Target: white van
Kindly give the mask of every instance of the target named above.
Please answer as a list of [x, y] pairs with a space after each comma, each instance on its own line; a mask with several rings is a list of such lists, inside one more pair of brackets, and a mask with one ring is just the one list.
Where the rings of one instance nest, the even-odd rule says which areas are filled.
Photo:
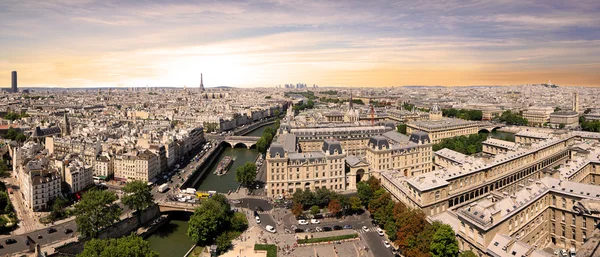
[[259, 216], [255, 216], [256, 223], [259, 224], [261, 223], [260, 218]]

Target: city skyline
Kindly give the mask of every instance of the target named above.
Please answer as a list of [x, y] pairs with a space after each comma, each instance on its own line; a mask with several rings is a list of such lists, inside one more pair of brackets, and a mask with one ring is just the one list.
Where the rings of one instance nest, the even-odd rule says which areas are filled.
[[0, 87], [7, 88], [11, 85], [10, 71], [19, 72], [19, 87], [126, 87], [137, 86], [198, 88], [200, 73], [207, 74], [206, 87], [224, 86], [243, 87], [274, 86], [300, 82], [325, 86], [480, 85], [501, 85], [543, 83], [549, 80], [559, 85], [600, 86], [599, 64], [600, 42], [600, 4], [596, 1], [579, 1], [572, 3], [557, 1], [451, 1], [440, 4], [436, 1], [391, 3], [386, 1], [321, 2], [317, 1], [245, 1], [233, 2], [211, 1], [147, 1], [143, 4], [126, 1], [61, 0], [52, 2], [16, 1], [3, 1], [0, 5], [1, 28], [0, 45], [4, 50], [0, 59]]

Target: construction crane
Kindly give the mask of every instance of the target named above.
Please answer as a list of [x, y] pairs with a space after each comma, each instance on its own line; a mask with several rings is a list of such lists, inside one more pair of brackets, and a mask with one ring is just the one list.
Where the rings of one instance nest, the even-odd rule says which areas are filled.
[[371, 123], [372, 126], [374, 126], [374, 120], [375, 116], [374, 118], [375, 114], [374, 107], [371, 103], [370, 107]]

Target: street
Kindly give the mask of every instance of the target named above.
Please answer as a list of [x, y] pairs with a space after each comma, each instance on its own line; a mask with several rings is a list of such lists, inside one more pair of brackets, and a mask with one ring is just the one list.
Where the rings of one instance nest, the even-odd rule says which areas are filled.
[[[366, 212], [360, 215], [347, 216], [346, 218], [333, 218], [319, 219], [320, 223], [316, 224], [299, 225], [295, 217], [286, 209], [273, 208], [269, 202], [263, 199], [247, 198], [239, 199], [240, 203], [231, 205], [240, 208], [245, 208], [253, 212], [258, 206], [264, 210], [258, 212], [261, 222], [259, 226], [264, 230], [267, 224], [277, 228], [277, 234], [285, 233], [283, 229], [291, 229], [292, 224], [296, 227], [304, 230], [309, 229], [314, 232], [317, 227], [329, 227], [351, 225], [353, 230], [358, 233], [363, 241], [372, 252], [373, 256], [382, 257], [393, 257], [392, 251], [384, 246], [383, 242], [387, 238], [376, 233], [376, 229], [371, 223], [372, 221]], [[367, 226], [368, 232], [362, 229], [363, 226]], [[252, 224], [254, 221], [250, 221]]]

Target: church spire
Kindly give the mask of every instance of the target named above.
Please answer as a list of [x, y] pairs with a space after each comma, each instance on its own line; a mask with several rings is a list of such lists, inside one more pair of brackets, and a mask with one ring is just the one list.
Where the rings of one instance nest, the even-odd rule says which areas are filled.
[[350, 91], [350, 97], [349, 108], [352, 109], [353, 109], [353, 104], [352, 91]]

